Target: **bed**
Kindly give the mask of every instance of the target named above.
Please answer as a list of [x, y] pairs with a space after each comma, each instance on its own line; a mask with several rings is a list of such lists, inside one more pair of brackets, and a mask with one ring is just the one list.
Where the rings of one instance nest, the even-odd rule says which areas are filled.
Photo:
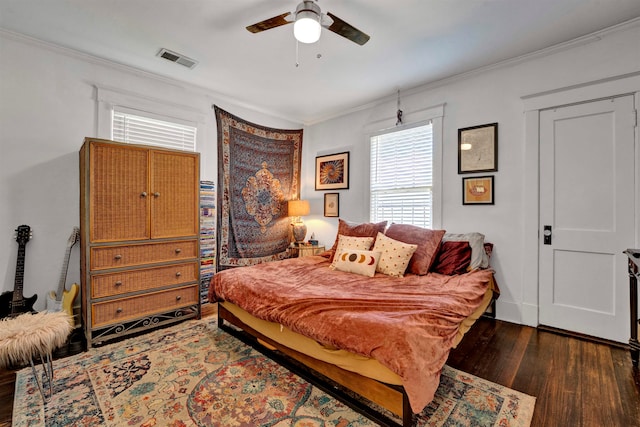
[[[383, 411], [388, 411], [401, 419], [404, 426], [412, 425], [414, 413], [419, 413], [431, 401], [439, 383], [440, 373], [451, 349], [459, 343], [463, 335], [493, 302], [499, 292], [491, 268], [467, 268], [460, 274], [441, 274], [430, 268], [443, 246], [444, 232], [435, 237], [437, 244], [432, 248], [427, 270], [411, 262], [419, 260], [411, 254], [409, 263], [400, 266], [401, 275], [380, 272], [381, 256], [375, 271], [366, 274], [356, 273], [340, 267], [340, 260], [360, 267], [369, 264], [369, 257], [379, 254], [384, 242], [393, 242], [395, 255], [398, 245], [420, 246], [409, 242], [425, 239], [412, 233], [396, 235], [391, 228], [361, 243], [366, 249], [355, 248], [352, 240], [347, 246], [339, 244], [347, 241], [344, 227], [340, 227], [333, 249], [326, 255], [290, 259], [221, 271], [213, 277], [209, 293], [210, 301], [218, 301], [218, 319], [220, 327], [240, 337], [238, 330], [256, 339], [269, 357], [286, 366], [381, 424], [397, 424]], [[342, 392], [342, 387], [380, 406], [382, 410], [372, 409], [348, 392]], [[338, 383], [341, 389], [330, 385], [330, 381]], [[350, 263], [348, 254], [356, 262]], [[401, 240], [390, 239], [389, 234]], [[415, 274], [420, 268], [424, 274]], [[357, 239], [367, 236], [350, 236]]]

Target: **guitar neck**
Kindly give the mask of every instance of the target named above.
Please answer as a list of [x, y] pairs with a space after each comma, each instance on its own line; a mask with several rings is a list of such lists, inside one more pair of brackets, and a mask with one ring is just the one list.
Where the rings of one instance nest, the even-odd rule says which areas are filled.
[[59, 301], [62, 299], [63, 292], [65, 289], [66, 279], [67, 275], [70, 256], [71, 246], [68, 246], [66, 250], [61, 273], [57, 292], [56, 296], [56, 300]]
[[70, 256], [71, 250], [77, 241], [79, 237], [80, 230], [78, 227], [74, 227], [72, 232], [68, 239], [66, 251], [63, 262], [63, 266], [61, 272], [58, 288], [56, 295], [56, 299], [58, 302], [61, 301], [63, 294], [65, 290], [66, 278], [68, 270]]
[[26, 245], [21, 243], [18, 248], [15, 280], [13, 296], [12, 300], [14, 304], [23, 301], [23, 287], [24, 277], [25, 255], [26, 251], [25, 249]]

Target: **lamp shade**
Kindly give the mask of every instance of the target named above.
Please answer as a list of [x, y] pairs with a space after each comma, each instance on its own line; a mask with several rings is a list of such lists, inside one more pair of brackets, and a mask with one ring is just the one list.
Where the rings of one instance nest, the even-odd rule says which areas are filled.
[[309, 215], [310, 211], [310, 206], [308, 200], [289, 200], [288, 203], [288, 216], [293, 217], [297, 217]]

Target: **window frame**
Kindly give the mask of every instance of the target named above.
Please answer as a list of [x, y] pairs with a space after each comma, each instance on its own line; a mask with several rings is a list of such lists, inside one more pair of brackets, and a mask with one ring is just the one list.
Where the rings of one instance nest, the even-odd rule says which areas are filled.
[[177, 123], [192, 123], [196, 129], [195, 152], [201, 152], [204, 146], [205, 128], [205, 113], [198, 109], [187, 105], [177, 103], [172, 100], [165, 100], [121, 89], [99, 85], [94, 85], [97, 105], [97, 120], [96, 133], [98, 138], [112, 140], [113, 112], [115, 108], [131, 110], [135, 115], [135, 111], [145, 113], [154, 118], [164, 118], [175, 119]]
[[442, 229], [442, 220], [443, 202], [442, 204], [443, 184], [443, 124], [445, 103], [411, 111], [405, 112], [404, 116], [405, 124], [398, 126], [394, 126], [397, 119], [396, 115], [369, 122], [364, 128], [366, 139], [368, 172], [365, 205], [367, 209], [367, 218], [371, 218], [371, 173], [369, 169], [371, 161], [371, 137], [394, 131], [417, 126], [431, 122], [432, 128], [432, 208], [431, 216], [432, 220], [431, 228], [436, 229]]
[[[197, 151], [198, 124], [194, 122], [180, 119], [150, 112], [122, 106], [118, 105], [114, 105], [111, 111], [111, 130], [110, 139], [119, 142], [129, 143], [143, 145], [147, 145], [155, 147], [174, 149], [181, 149], [185, 151], [193, 152]], [[115, 132], [115, 122], [117, 113], [125, 115], [129, 115], [180, 126], [192, 128], [194, 133], [193, 144], [189, 149], [160, 144], [156, 144], [139, 141], [132, 141], [116, 139]]]
[[[369, 158], [371, 167], [374, 162], [380, 163], [380, 156], [374, 156], [373, 148], [375, 144], [379, 144], [383, 141], [374, 141], [374, 139], [404, 132], [419, 128], [430, 127], [424, 132], [429, 134], [428, 142], [431, 153], [430, 157], [431, 163], [425, 167], [431, 171], [430, 184], [407, 186], [402, 186], [393, 178], [387, 182], [393, 181], [394, 187], [386, 191], [392, 195], [391, 198], [399, 199], [408, 194], [426, 193], [425, 203], [428, 198], [429, 204], [422, 203], [413, 199], [412, 207], [421, 207], [429, 212], [427, 216], [431, 224], [417, 223], [410, 223], [413, 225], [429, 228], [433, 228], [433, 186], [434, 182], [433, 175], [433, 125], [431, 120], [427, 121], [403, 125], [372, 134], [369, 139], [370, 154]], [[379, 222], [385, 220], [399, 222], [397, 218], [380, 218], [374, 217], [373, 200], [375, 193], [372, 188], [373, 184], [374, 171], [370, 169], [369, 192], [369, 217], [371, 222]], [[412, 147], [413, 153], [417, 153], [415, 149], [415, 144], [407, 145], [402, 146], [406, 148]], [[410, 215], [415, 221], [422, 215]], [[406, 211], [401, 208], [402, 214]], [[397, 210], [393, 208], [394, 214]], [[405, 219], [406, 215], [402, 215]]]

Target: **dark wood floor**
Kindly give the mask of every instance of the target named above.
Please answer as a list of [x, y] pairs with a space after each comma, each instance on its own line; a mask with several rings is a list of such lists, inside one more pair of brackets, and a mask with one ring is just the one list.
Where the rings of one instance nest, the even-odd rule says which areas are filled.
[[636, 427], [640, 426], [640, 373], [637, 368], [633, 368], [629, 352], [624, 349], [505, 322], [481, 319], [451, 354], [447, 363], [453, 367], [533, 396], [537, 397], [532, 426]]
[[[640, 371], [632, 366], [629, 352], [619, 348], [501, 321], [480, 319], [450, 356], [448, 364], [453, 367], [533, 396], [537, 398], [532, 426], [539, 427], [581, 427], [640, 427]], [[0, 426], [10, 426], [12, 410], [15, 372], [0, 371]]]

